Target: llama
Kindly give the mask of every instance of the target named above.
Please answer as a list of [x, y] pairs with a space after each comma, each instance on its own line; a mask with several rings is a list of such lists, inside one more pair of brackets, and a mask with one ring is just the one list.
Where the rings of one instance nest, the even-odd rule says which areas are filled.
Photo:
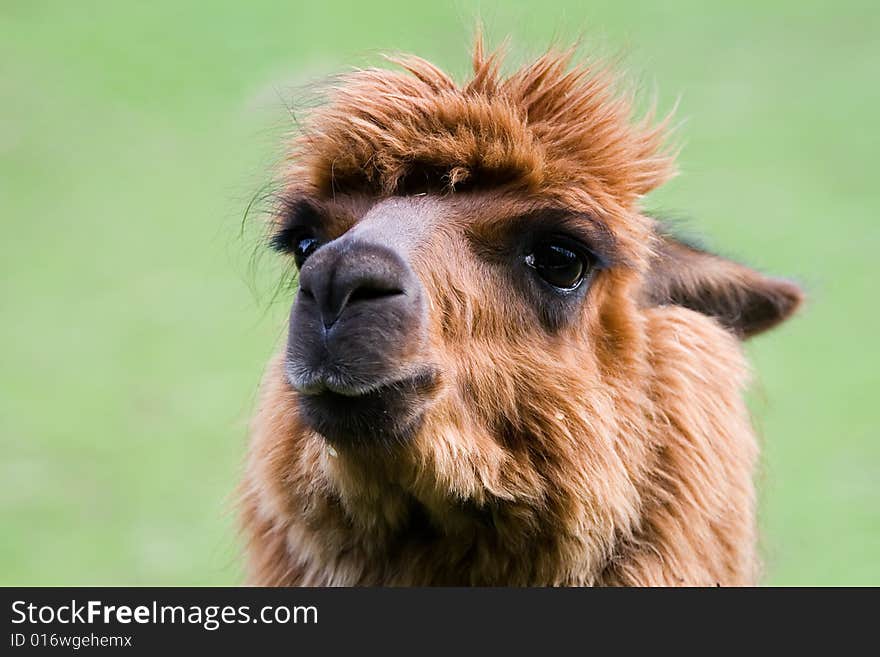
[[239, 499], [249, 582], [258, 585], [750, 585], [757, 581], [754, 472], [759, 451], [743, 397], [749, 374], [740, 342], [787, 319], [803, 300], [800, 288], [687, 244], [642, 210], [639, 200], [675, 173], [665, 122], [634, 116], [631, 94], [622, 93], [613, 71], [599, 64], [573, 65], [573, 52], [550, 52], [507, 76], [501, 74], [499, 53], [486, 53], [477, 39], [471, 80], [460, 85], [429, 62], [410, 56], [392, 58], [398, 69], [361, 69], [337, 80], [325, 105], [313, 111], [291, 147], [281, 175], [281, 200], [271, 222], [271, 245], [292, 258], [299, 270], [299, 287], [290, 313], [288, 342], [266, 369]]

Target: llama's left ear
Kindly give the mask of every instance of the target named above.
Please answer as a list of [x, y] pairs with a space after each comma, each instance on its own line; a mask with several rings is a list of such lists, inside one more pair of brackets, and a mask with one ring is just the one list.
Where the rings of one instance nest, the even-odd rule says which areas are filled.
[[741, 264], [707, 252], [661, 233], [658, 237], [654, 258], [646, 280], [645, 297], [648, 304], [655, 305], [679, 305], [713, 317], [741, 338], [745, 339], [774, 327], [792, 315], [804, 300], [803, 292], [797, 285], [787, 280], [767, 276]]

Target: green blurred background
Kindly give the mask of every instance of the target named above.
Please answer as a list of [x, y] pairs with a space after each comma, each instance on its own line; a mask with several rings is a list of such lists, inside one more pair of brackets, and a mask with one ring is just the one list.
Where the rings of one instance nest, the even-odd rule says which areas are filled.
[[625, 55], [625, 64], [669, 109], [680, 95], [683, 175], [650, 198], [647, 207], [693, 218], [689, 225], [726, 253], [805, 282], [811, 303], [797, 320], [748, 344], [758, 376], [750, 401], [765, 445], [760, 483], [763, 544], [769, 584], [880, 584], [880, 476], [877, 259], [880, 237], [877, 152], [880, 148], [880, 5], [876, 1], [707, 3], [562, 0], [470, 3], [336, 2], [55, 2], [4, 0], [0, 3], [0, 256], [2, 260], [0, 402], [0, 584], [230, 584], [239, 582], [238, 551], [229, 499], [240, 471], [250, 414], [263, 365], [282, 337], [289, 294], [271, 297], [278, 270], [268, 259], [252, 276], [250, 264], [259, 231], [238, 232], [247, 201], [267, 181], [289, 121], [285, 109], [298, 85], [351, 65], [374, 62], [382, 49], [415, 51], [464, 76], [476, 15], [481, 15], [493, 44], [510, 34], [517, 57], [585, 34], [586, 49]]

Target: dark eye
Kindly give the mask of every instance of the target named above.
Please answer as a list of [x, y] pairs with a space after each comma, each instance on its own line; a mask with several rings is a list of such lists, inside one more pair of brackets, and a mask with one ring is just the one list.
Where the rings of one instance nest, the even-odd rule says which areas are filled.
[[312, 237], [305, 237], [296, 241], [293, 250], [293, 255], [297, 268], [301, 268], [306, 260], [320, 245], [319, 239]]
[[539, 242], [525, 258], [526, 264], [533, 269], [543, 279], [551, 285], [561, 290], [570, 291], [578, 287], [588, 273], [592, 264], [590, 258], [579, 251], [569, 240], [555, 239]]

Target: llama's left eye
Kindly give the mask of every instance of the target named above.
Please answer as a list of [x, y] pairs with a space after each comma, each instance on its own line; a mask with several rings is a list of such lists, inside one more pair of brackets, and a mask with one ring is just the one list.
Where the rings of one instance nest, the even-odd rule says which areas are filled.
[[543, 279], [551, 285], [561, 290], [570, 291], [578, 287], [589, 271], [591, 264], [588, 258], [577, 251], [568, 241], [556, 240], [550, 240], [537, 244], [534, 248], [525, 258], [526, 264], [533, 269]]

